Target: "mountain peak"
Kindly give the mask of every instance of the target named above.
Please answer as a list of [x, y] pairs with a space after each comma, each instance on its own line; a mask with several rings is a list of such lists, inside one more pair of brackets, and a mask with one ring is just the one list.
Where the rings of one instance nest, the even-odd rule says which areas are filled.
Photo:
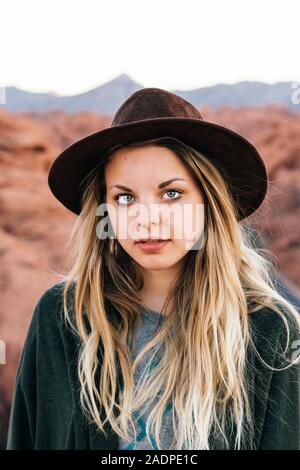
[[121, 74], [115, 78], [115, 81], [129, 82], [133, 82], [133, 81], [130, 76], [127, 76], [129, 75], [122, 73], [124, 74]]

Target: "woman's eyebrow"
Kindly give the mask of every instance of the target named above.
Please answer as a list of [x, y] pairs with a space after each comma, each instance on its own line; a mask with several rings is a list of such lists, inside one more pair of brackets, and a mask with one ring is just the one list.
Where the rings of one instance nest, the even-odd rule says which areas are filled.
[[[186, 181], [185, 179], [181, 178], [174, 178], [169, 180], [168, 180], [159, 184], [158, 187], [160, 189], [165, 187], [172, 183], [172, 182], [177, 180], [182, 181]], [[133, 192], [131, 189], [125, 186], [117, 184], [109, 186], [109, 189], [115, 188], [119, 188], [119, 189], [131, 192]]]

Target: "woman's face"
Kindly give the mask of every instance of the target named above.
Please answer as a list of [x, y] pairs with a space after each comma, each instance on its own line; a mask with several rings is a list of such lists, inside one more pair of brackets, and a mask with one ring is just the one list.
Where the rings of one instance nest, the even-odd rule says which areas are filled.
[[[153, 145], [136, 148], [120, 148], [113, 155], [112, 159], [105, 168], [105, 176], [107, 196], [107, 209], [115, 236], [125, 251], [138, 263], [145, 268], [151, 269], [171, 267], [180, 261], [202, 236], [204, 228], [204, 199], [199, 184], [190, 173], [179, 157], [170, 149]], [[157, 246], [155, 250], [148, 249], [136, 240], [151, 238], [169, 239], [166, 243]]]

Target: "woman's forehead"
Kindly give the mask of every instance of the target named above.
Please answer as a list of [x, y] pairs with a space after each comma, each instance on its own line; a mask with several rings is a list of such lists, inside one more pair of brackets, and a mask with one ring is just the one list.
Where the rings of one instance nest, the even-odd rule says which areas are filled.
[[173, 178], [176, 176], [190, 180], [188, 171], [181, 159], [173, 151], [169, 149], [157, 147], [153, 148], [144, 147], [144, 148], [123, 149], [119, 149], [113, 156], [112, 160], [107, 165], [105, 169], [105, 175], [108, 179], [122, 176], [122, 179], [131, 179], [135, 180], [137, 178], [154, 180], [159, 183], [165, 180]]

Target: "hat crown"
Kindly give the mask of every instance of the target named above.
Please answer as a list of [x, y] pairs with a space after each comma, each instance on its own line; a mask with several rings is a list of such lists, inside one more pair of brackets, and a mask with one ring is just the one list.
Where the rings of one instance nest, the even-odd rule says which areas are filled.
[[168, 118], [172, 117], [179, 118], [194, 118], [204, 120], [199, 110], [183, 98], [171, 92], [157, 88], [144, 88], [132, 94], [120, 107], [115, 114], [110, 126], [114, 126], [147, 119], [164, 118], [164, 117]]

